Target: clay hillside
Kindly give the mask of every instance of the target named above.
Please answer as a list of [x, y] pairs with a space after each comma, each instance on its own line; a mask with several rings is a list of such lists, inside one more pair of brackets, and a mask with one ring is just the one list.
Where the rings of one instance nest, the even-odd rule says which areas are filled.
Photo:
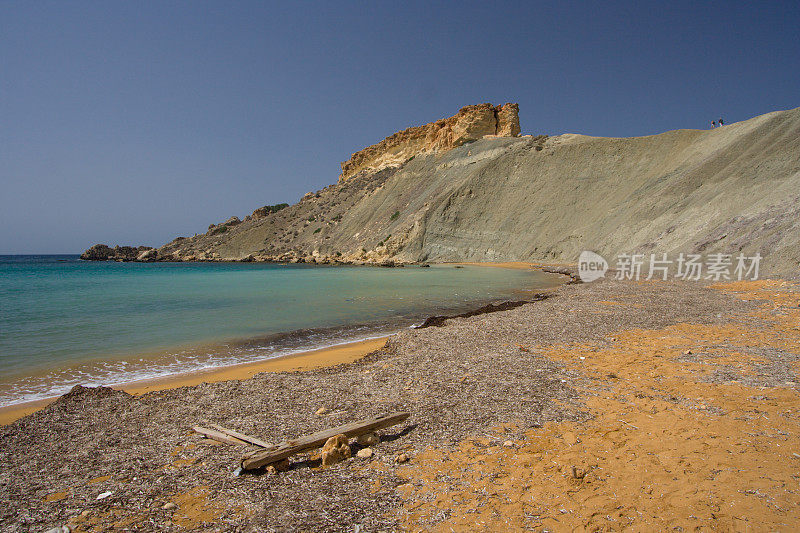
[[520, 135], [517, 104], [463, 107], [455, 116], [402, 131], [356, 153], [343, 166], [337, 183], [305, 196], [295, 205], [264, 206], [240, 221], [237, 217], [209, 227], [205, 234], [175, 240], [156, 250], [136, 251], [140, 260], [235, 260], [329, 262], [512, 261], [575, 261], [581, 250], [590, 249], [607, 256], [633, 252], [762, 253], [766, 271], [779, 274], [795, 271], [800, 259], [800, 109], [774, 112], [712, 130], [677, 130], [647, 137], [607, 138], [568, 134], [551, 137]]

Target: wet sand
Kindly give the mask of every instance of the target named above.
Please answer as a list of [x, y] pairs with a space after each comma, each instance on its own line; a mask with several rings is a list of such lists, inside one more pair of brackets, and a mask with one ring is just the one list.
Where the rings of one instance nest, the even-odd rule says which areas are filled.
[[[353, 362], [367, 354], [383, 347], [389, 337], [384, 337], [352, 342], [251, 363], [227, 366], [204, 371], [173, 375], [162, 378], [132, 382], [113, 386], [117, 390], [122, 390], [134, 395], [140, 395], [148, 392], [223, 381], [248, 379], [261, 372], [304, 371]], [[22, 417], [35, 412], [53, 402], [57, 398], [49, 398], [0, 408], [0, 425], [6, 425]]]

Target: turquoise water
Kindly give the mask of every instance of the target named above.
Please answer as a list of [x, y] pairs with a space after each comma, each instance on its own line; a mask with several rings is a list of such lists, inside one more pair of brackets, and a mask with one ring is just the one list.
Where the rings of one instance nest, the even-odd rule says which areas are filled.
[[467, 266], [460, 269], [450, 265], [386, 269], [370, 267], [283, 265], [244, 263], [150, 263], [80, 262], [76, 256], [0, 256], [0, 406], [62, 394], [77, 383], [87, 385], [112, 384], [264, 359], [298, 351], [373, 336], [407, 327], [430, 314], [468, 309], [483, 301], [521, 297], [518, 290], [543, 288], [559, 282], [554, 276], [530, 271]]

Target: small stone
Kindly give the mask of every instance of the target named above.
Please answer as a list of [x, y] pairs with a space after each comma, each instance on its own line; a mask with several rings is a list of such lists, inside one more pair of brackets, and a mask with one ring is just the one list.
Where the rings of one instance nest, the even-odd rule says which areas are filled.
[[162, 507], [163, 510], [172, 510], [177, 509], [177, 505], [176, 504], [172, 502], [165, 503]]
[[321, 457], [323, 466], [329, 466], [351, 457], [351, 452], [348, 439], [345, 434], [340, 434], [328, 439], [322, 449]]
[[324, 408], [326, 407], [321, 407], [314, 413], [317, 415], [322, 415], [328, 412], [328, 409]]
[[686, 350], [684, 353], [684, 355], [691, 355], [692, 353], [692, 351], [690, 350]]
[[357, 443], [361, 446], [369, 447], [377, 444], [381, 441], [379, 437], [374, 431], [369, 433], [363, 434], [357, 437]]
[[96, 497], [96, 500], [101, 500], [106, 498], [112, 495], [112, 493], [111, 491], [107, 491], [100, 494]]
[[583, 480], [586, 475], [586, 470], [579, 468], [575, 466], [572, 466], [572, 476], [574, 479], [578, 479]]
[[565, 443], [571, 446], [577, 443], [577, 438], [574, 433], [570, 432], [565, 432], [563, 435], [563, 439]]
[[57, 527], [47, 530], [45, 533], [69, 533], [72, 531], [70, 527], [66, 525], [61, 526]]
[[409, 461], [409, 458], [407, 454], [400, 454], [395, 457], [396, 462], [401, 464]]
[[513, 447], [514, 445], [513, 441], [509, 440], [506, 440], [503, 444], [504, 447]]
[[266, 468], [266, 472], [270, 474], [274, 474], [288, 471], [291, 467], [291, 463], [287, 458], [276, 463], [271, 464]]
[[370, 448], [365, 448], [360, 450], [359, 450], [356, 455], [360, 458], [365, 459], [371, 458], [373, 454], [373, 450]]

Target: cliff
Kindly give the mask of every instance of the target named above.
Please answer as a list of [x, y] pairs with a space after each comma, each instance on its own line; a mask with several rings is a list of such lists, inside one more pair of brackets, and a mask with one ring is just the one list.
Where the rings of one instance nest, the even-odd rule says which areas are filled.
[[[576, 261], [581, 250], [590, 249], [610, 258], [619, 253], [761, 253], [765, 272], [798, 273], [800, 250], [800, 109], [771, 113], [713, 130], [678, 130], [652, 136], [629, 138], [607, 138], [568, 134], [551, 137], [481, 135], [487, 131], [512, 135], [516, 130], [516, 107], [483, 105], [466, 108], [452, 119], [397, 134], [353, 157], [343, 180], [308, 195], [296, 204], [278, 209], [263, 208], [246, 217], [211, 226], [206, 234], [176, 240], [156, 250], [158, 260], [229, 260], [379, 263], [431, 261]], [[392, 147], [416, 146], [413, 159], [399, 157], [390, 165]]]
[[409, 128], [394, 134], [377, 143], [352, 154], [351, 158], [341, 164], [342, 172], [338, 181], [344, 181], [363, 171], [375, 172], [389, 167], [398, 167], [419, 154], [439, 152], [440, 153], [487, 136], [515, 137], [520, 134], [520, 129], [517, 104], [511, 102], [499, 107], [487, 103], [464, 107], [454, 116], [421, 126]]

